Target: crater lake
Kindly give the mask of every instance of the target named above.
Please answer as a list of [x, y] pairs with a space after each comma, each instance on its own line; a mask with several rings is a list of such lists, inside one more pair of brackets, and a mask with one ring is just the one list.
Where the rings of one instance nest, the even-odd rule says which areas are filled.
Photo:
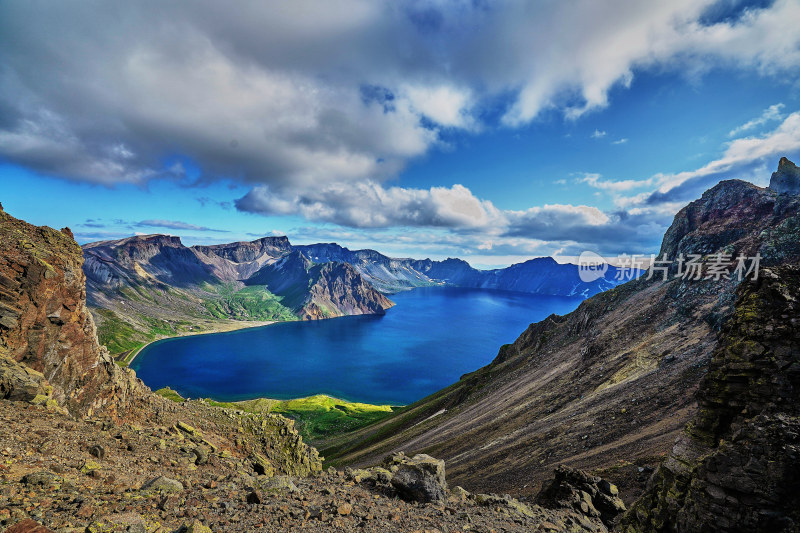
[[157, 341], [144, 348], [130, 365], [153, 391], [168, 385], [185, 397], [235, 401], [260, 397], [286, 399], [325, 394], [346, 400], [376, 404], [406, 405], [456, 382], [464, 374], [478, 369], [494, 359], [501, 345], [512, 342], [532, 323], [543, 319], [552, 313], [565, 314], [575, 309], [583, 299], [500, 291], [446, 287], [415, 288], [389, 297], [397, 304], [382, 316], [352, 316], [316, 321], [286, 322], [235, 331], [174, 338]]

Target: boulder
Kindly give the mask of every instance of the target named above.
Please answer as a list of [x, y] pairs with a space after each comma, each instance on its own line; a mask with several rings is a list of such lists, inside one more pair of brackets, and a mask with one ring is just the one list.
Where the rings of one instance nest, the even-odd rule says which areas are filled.
[[537, 497], [537, 502], [544, 507], [555, 509], [562, 508], [572, 509], [590, 518], [599, 518], [606, 526], [610, 526], [620, 514], [626, 511], [625, 503], [618, 497], [618, 490], [616, 486], [607, 481], [580, 470], [574, 469], [561, 464], [555, 471], [554, 479], [545, 485]]
[[436, 459], [425, 454], [419, 454], [410, 459], [402, 453], [392, 455], [383, 462], [393, 472], [391, 483], [401, 497], [407, 500], [423, 503], [446, 500], [447, 486], [445, 476], [445, 464], [443, 460]]
[[19, 401], [32, 402], [39, 397], [46, 395], [46, 382], [43, 374], [11, 359], [0, 352], [0, 399], [6, 399], [14, 401]]
[[52, 530], [30, 519], [26, 519], [21, 521], [5, 530], [5, 533], [54, 533]]
[[59, 485], [62, 481], [61, 477], [49, 471], [40, 471], [36, 472], [30, 473], [23, 477], [21, 482], [29, 486], [39, 486], [49, 488], [49, 487]]
[[142, 486], [142, 490], [147, 490], [165, 493], [173, 493], [182, 492], [184, 489], [183, 485], [178, 481], [164, 476], [159, 476], [149, 481]]

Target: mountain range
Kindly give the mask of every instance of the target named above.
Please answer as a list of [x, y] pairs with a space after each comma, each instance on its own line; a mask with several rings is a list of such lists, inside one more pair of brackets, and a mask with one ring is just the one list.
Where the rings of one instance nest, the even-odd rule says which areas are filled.
[[558, 263], [551, 258], [537, 258], [502, 269], [478, 270], [459, 258], [440, 261], [390, 258], [373, 250], [351, 251], [334, 243], [293, 246], [286, 237], [266, 237], [252, 241], [206, 246], [185, 247], [178, 237], [163, 235], [143, 235], [119, 240], [90, 243], [83, 246], [88, 301], [96, 320], [101, 341], [115, 354], [127, 354], [148, 341], [166, 336], [236, 327], [246, 320], [257, 324], [277, 320], [309, 320], [361, 314], [381, 314], [393, 305], [386, 295], [415, 287], [444, 285], [586, 298], [621, 283], [618, 269], [610, 265], [604, 277], [588, 282], [581, 281], [578, 265]]

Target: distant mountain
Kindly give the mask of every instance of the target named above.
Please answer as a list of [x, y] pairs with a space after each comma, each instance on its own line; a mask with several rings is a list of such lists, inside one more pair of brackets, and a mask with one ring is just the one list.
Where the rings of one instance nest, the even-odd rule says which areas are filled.
[[253, 241], [210, 246], [185, 247], [178, 237], [148, 235], [88, 244], [83, 247], [87, 283], [87, 298], [98, 325], [98, 335], [112, 353], [121, 354], [135, 349], [148, 341], [165, 336], [235, 327], [236, 321], [307, 320], [358, 314], [383, 314], [393, 303], [365, 281], [353, 267], [345, 263], [314, 264], [298, 251], [294, 251], [286, 237], [267, 237]]
[[295, 250], [264, 266], [246, 281], [247, 286], [262, 285], [271, 292], [284, 297], [283, 303], [298, 311], [302, 319], [318, 319], [346, 315], [371, 314], [382, 314], [394, 304], [381, 293], [376, 290], [348, 263], [334, 262], [319, 264], [313, 263], [299, 251]]
[[364, 250], [352, 251], [334, 243], [322, 243], [309, 245], [297, 245], [292, 248], [301, 252], [312, 261], [317, 263], [340, 262], [351, 264], [369, 283], [386, 294], [415, 287], [443, 284], [412, 267], [413, 260], [390, 258], [374, 250]]
[[589, 282], [580, 280], [578, 265], [560, 264], [550, 257], [537, 258], [502, 269], [484, 270], [474, 269], [465, 260], [450, 258], [442, 261], [390, 258], [370, 249], [353, 251], [334, 243], [317, 244], [294, 246], [294, 249], [301, 251], [314, 262], [345, 262], [354, 266], [366, 280], [381, 291], [390, 293], [421, 286], [442, 285], [514, 291], [545, 295], [588, 297], [618, 285], [626, 280], [616, 280], [618, 269], [610, 265], [605, 277]]
[[[797, 395], [800, 390], [796, 316], [800, 267], [800, 196], [791, 193], [800, 182], [800, 176], [775, 190], [736, 180], [722, 181], [679, 212], [664, 237], [660, 254], [668, 257], [666, 281], [660, 272], [651, 279], [641, 278], [587, 299], [574, 312], [532, 324], [513, 344], [502, 346], [493, 362], [384, 421], [319, 444], [320, 452], [334, 465], [369, 466], [395, 450], [445, 457], [453, 482], [469, 488], [533, 495], [559, 464], [598, 471], [618, 484], [627, 501], [644, 491], [647, 475], [680, 439], [639, 511], [635, 531], [712, 530], [708, 524], [734, 524], [738, 515], [757, 525], [760, 510], [781, 501], [774, 511], [784, 513], [792, 490], [796, 502]], [[700, 259], [704, 268], [698, 280], [683, 260]], [[786, 515], [763, 513], [764, 520], [787, 524]], [[767, 421], [744, 424], [746, 420], [763, 412], [772, 413]], [[467, 272], [455, 262], [449, 261], [449, 276]], [[761, 277], [753, 282], [752, 270], [758, 264]], [[702, 382], [710, 364], [715, 376]], [[720, 460], [703, 460], [711, 450]], [[744, 530], [791, 530], [753, 527]], [[702, 411], [696, 410], [699, 390]], [[715, 265], [725, 267], [715, 275]]]

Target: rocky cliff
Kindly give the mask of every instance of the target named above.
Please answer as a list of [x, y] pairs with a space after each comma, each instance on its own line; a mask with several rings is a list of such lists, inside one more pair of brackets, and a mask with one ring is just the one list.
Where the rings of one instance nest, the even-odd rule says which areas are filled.
[[781, 194], [791, 194], [795, 195], [800, 194], [800, 168], [788, 159], [784, 157], [780, 159], [777, 171], [772, 174], [770, 182], [769, 188]]
[[748, 280], [738, 288], [735, 314], [723, 327], [706, 376], [698, 390], [699, 409], [651, 481], [645, 494], [626, 517], [622, 529], [629, 531], [750, 531], [791, 532], [800, 530], [800, 323], [800, 262], [763, 270], [758, 280]]
[[[75, 415], [90, 415], [100, 412], [116, 417], [129, 410], [142, 393], [142, 388], [131, 372], [120, 369], [97, 341], [94, 322], [85, 304], [85, 278], [82, 270], [83, 256], [69, 229], [57, 231], [47, 227], [37, 227], [12, 217], [0, 209], [0, 357], [4, 358], [6, 382], [4, 397], [15, 398], [27, 384], [43, 392], [52, 392], [52, 399]], [[22, 400], [31, 394], [23, 394]]]
[[[722, 182], [680, 211], [665, 236], [659, 256], [669, 260], [649, 279], [643, 278], [594, 296], [566, 316], [553, 315], [529, 327], [514, 343], [502, 347], [493, 363], [461, 378], [459, 382], [408, 407], [405, 411], [372, 426], [322, 444], [321, 450], [336, 463], [369, 464], [397, 448], [446, 458], [454, 481], [469, 488], [479, 483], [493, 491], [532, 495], [560, 462], [586, 469], [608, 469], [611, 476], [651, 467], [667, 454], [697, 410], [695, 394], [721, 340], [717, 332], [733, 315], [739, 276], [735, 275], [739, 257], [761, 256], [760, 267], [788, 265], [800, 260], [800, 198], [735, 180]], [[695, 256], [704, 265], [700, 279], [688, 274], [685, 262]], [[620, 485], [627, 499], [642, 491], [639, 484]], [[730, 275], [709, 276], [711, 263], [721, 263]], [[743, 260], [748, 269], [754, 261]]]

